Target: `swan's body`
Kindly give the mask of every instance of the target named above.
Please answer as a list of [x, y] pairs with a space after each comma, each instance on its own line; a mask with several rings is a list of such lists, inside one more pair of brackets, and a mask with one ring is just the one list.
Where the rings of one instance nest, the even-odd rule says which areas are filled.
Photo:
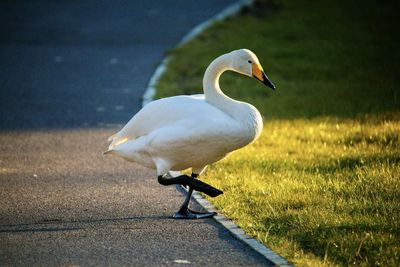
[[256, 56], [250, 50], [242, 49], [221, 56], [214, 60], [207, 69], [203, 81], [204, 95], [182, 96], [175, 96], [157, 100], [150, 103], [144, 107], [128, 122], [124, 128], [109, 139], [111, 143], [107, 152], [150, 168], [156, 169], [159, 177], [164, 175], [171, 170], [181, 170], [192, 168], [193, 173], [200, 174], [208, 164], [218, 161], [226, 156], [231, 152], [247, 145], [259, 137], [263, 125], [261, 116], [257, 109], [249, 104], [231, 99], [220, 90], [218, 82], [220, 75], [227, 70], [233, 70], [249, 76], [254, 76], [273, 87], [263, 72]]
[[[212, 105], [206, 101], [204, 95], [196, 96], [178, 96], [161, 99], [150, 103], [134, 116], [124, 128], [114, 137], [110, 148], [117, 155], [150, 168], [157, 169], [158, 176], [164, 174], [170, 170], [183, 170], [192, 167], [198, 173], [207, 165], [223, 158], [229, 153], [250, 143], [258, 137], [262, 128], [262, 120], [258, 111], [249, 104], [237, 102], [236, 110], [242, 110], [237, 114], [246, 114], [246, 116], [235, 118]], [[113, 147], [122, 140], [126, 141]]]

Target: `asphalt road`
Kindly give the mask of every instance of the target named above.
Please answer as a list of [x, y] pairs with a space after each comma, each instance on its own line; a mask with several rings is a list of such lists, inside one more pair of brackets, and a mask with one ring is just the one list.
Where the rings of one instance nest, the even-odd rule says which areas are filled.
[[139, 108], [145, 85], [167, 49], [174, 46], [190, 28], [214, 14], [233, 1], [224, 0], [210, 1], [1, 1], [0, 6], [0, 231], [0, 265], [34, 266], [96, 266], [125, 265], [148, 266], [176, 265], [195, 266], [266, 266], [268, 262], [211, 219], [193, 221], [175, 220], [170, 217], [183, 201], [183, 195], [173, 187], [163, 187], [157, 183], [154, 171], [111, 157], [104, 157], [100, 154], [107, 146], [106, 138], [117, 129], [104, 129], [104, 125], [125, 123]]
[[79, 0], [61, 1], [40, 0], [36, 1], [6, 0], [0, 2], [0, 129], [27, 129], [49, 127], [56, 128], [97, 127], [102, 125], [127, 122], [140, 107], [142, 95], [149, 79], [158, 63], [162, 60], [166, 50], [172, 47], [194, 26], [218, 12], [235, 0], [211, 0], [203, 1], [167, 0], [163, 1], [93, 0], [83, 1]]

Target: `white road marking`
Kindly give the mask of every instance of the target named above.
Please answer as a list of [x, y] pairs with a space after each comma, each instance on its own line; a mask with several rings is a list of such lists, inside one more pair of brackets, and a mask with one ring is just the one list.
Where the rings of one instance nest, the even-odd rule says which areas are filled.
[[177, 259], [173, 261], [176, 263], [185, 264], [190, 264], [191, 262], [187, 260], [181, 259]]

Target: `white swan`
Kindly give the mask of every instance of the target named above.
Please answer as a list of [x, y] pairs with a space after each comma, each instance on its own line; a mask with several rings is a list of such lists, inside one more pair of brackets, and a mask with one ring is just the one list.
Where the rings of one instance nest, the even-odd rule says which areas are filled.
[[[270, 88], [275, 89], [275, 87], [265, 74], [255, 54], [247, 49], [239, 49], [223, 55], [215, 59], [207, 68], [203, 80], [204, 95], [177, 96], [160, 99], [152, 102], [145, 106], [117, 133], [109, 138], [111, 144], [105, 154], [112, 154], [157, 170], [158, 181], [163, 185], [180, 184], [189, 186], [190, 190], [181, 208], [173, 217], [178, 218], [201, 218], [213, 216], [214, 213], [200, 213], [189, 210], [188, 205], [193, 189], [214, 196], [221, 195], [221, 191], [196, 179], [208, 165], [224, 158], [231, 152], [249, 144], [258, 138], [262, 130], [263, 126], [261, 115], [255, 107], [249, 104], [231, 99], [222, 92], [219, 86], [219, 78], [224, 71], [231, 70], [258, 79]], [[192, 176], [182, 175], [175, 178], [166, 178], [167, 173], [172, 170], [182, 170], [192, 168]]]

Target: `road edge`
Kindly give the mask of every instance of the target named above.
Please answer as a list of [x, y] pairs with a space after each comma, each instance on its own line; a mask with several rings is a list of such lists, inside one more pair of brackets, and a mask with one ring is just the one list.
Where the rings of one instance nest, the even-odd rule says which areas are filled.
[[[256, 0], [240, 0], [235, 3], [227, 7], [212, 17], [194, 27], [181, 39], [177, 45], [179, 47], [185, 44], [216, 22], [221, 21], [227, 18], [235, 15], [241, 11], [243, 7], [252, 5]], [[144, 93], [142, 97], [142, 107], [151, 102], [154, 98], [156, 90], [156, 86], [160, 78], [164, 73], [171, 58], [171, 56], [167, 55], [156, 68], [155, 72], [153, 74], [149, 80], [148, 84]]]
[[195, 191], [193, 193], [193, 197], [197, 203], [209, 212], [215, 212], [218, 214], [214, 216], [214, 219], [222, 225], [234, 235], [238, 239], [245, 243], [275, 265], [284, 267], [288, 266], [292, 266], [284, 258], [267, 247], [257, 240], [247, 235], [243, 229], [238, 226], [231, 220], [227, 218], [222, 214], [206, 199], [202, 195]]
[[[210, 212], [218, 212], [213, 218], [236, 237], [238, 239], [245, 243], [265, 258], [270, 262], [277, 266], [292, 266], [282, 257], [267, 247], [257, 240], [249, 236], [238, 226], [234, 222], [223, 215], [207, 200], [200, 194], [194, 190], [193, 198], [200, 206]], [[240, 0], [235, 3], [222, 10], [222, 11], [191, 29], [181, 40], [178, 44], [177, 47], [181, 46], [185, 44], [216, 22], [224, 20], [225, 18], [233, 16], [240, 12], [243, 7], [252, 5], [256, 0]], [[154, 99], [157, 84], [162, 75], [166, 72], [168, 63], [171, 59], [171, 56], [166, 56], [157, 67], [150, 79], [142, 98], [142, 107], [143, 107]], [[173, 176], [178, 176], [181, 172], [169, 172]]]

